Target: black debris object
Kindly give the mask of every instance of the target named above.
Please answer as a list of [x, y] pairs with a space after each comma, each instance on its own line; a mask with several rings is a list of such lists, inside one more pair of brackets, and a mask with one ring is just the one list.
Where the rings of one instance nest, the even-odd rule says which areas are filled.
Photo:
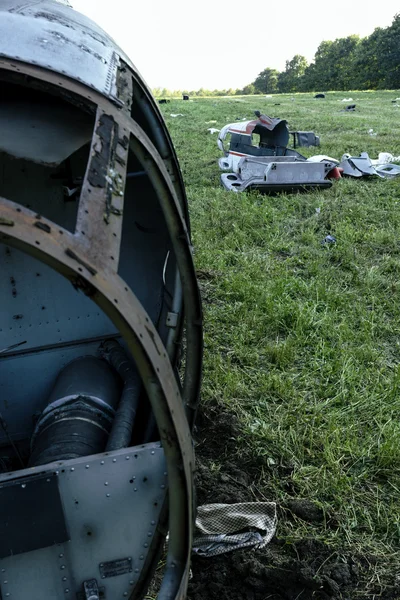
[[183, 95], [183, 100], [189, 100], [189, 96], [187, 95]]
[[325, 94], [321, 93], [319, 93], [315, 95], [314, 98], [317, 99], [321, 99], [325, 98]]
[[327, 235], [321, 243], [322, 245], [327, 244], [334, 244], [336, 243], [336, 239], [335, 237], [331, 235]]
[[157, 102], [159, 102], [159, 104], [166, 104], [170, 102], [170, 100], [166, 99], [161, 99]]
[[356, 107], [356, 104], [353, 104], [346, 106], [345, 111], [354, 111]]

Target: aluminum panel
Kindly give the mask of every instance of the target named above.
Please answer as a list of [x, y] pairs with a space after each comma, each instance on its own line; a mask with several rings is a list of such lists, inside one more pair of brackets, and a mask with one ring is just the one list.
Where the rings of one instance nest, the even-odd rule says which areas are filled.
[[83, 590], [83, 583], [94, 578], [104, 591], [105, 598], [112, 600], [129, 596], [138, 580], [150, 548], [166, 492], [166, 482], [164, 452], [156, 443], [146, 446], [54, 464], [46, 468], [58, 474], [60, 492], [71, 540], [67, 543], [0, 560], [1, 590], [4, 598], [16, 598], [20, 600], [57, 600], [67, 597], [76, 598]]
[[[43, 2], [39, 2], [12, 12], [2, 12], [0, 23], [0, 56], [40, 66], [73, 78], [109, 97], [116, 96], [116, 75], [119, 58], [115, 45], [104, 35], [88, 35], [87, 29], [78, 22], [71, 23], [70, 18], [75, 12], [66, 6]], [[58, 15], [53, 11], [56, 6]]]

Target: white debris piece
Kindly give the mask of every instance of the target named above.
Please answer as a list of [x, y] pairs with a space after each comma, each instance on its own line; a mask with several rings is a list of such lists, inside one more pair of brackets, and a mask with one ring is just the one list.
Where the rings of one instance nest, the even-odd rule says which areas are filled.
[[351, 98], [346, 98], [342, 99], [342, 102], [352, 102], [353, 100], [353, 98], [349, 97]]
[[316, 155], [311, 157], [310, 157], [306, 160], [309, 162], [318, 162], [327, 161], [339, 164], [339, 162], [337, 159], [330, 157], [326, 155]]
[[207, 132], [208, 131], [211, 133], [209, 134], [213, 134], [220, 131], [220, 129], [214, 128], [208, 128]]
[[382, 165], [400, 161], [400, 156], [395, 157], [390, 153], [386, 152], [382, 152], [378, 154], [378, 159], [375, 159], [371, 160], [372, 164], [375, 165]]
[[170, 116], [174, 118], [182, 116], [184, 116], [184, 114], [179, 113], [177, 114], [170, 114]]

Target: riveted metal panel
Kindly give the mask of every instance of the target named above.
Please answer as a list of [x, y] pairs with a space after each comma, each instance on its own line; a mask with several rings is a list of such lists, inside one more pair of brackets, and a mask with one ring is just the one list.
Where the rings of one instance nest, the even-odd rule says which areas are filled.
[[71, 541], [56, 546], [0, 560], [1, 592], [19, 600], [52, 600], [65, 597], [76, 598], [83, 589], [84, 581], [95, 579], [104, 590], [105, 598], [112, 600], [130, 595], [139, 577], [149, 551], [166, 492], [166, 481], [164, 452], [157, 444], [79, 459], [39, 468], [57, 473], [59, 480], [59, 488]]
[[109, 97], [116, 97], [116, 75], [119, 62], [119, 54], [114, 42], [89, 20], [84, 18], [67, 6], [50, 2], [35, 2], [28, 3], [10, 2], [10, 7], [2, 7], [0, 23], [0, 56], [40, 66], [75, 79]]

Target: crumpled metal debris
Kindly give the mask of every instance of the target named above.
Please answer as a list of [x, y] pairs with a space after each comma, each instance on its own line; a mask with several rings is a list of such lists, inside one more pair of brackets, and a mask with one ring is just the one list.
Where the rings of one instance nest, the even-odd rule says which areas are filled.
[[[343, 174], [345, 175], [359, 178], [365, 176], [377, 176], [383, 178], [391, 178], [400, 175], [400, 166], [399, 166], [387, 161], [396, 159], [388, 153], [380, 153], [378, 159], [373, 161], [372, 162], [367, 152], [363, 152], [357, 157], [353, 157], [348, 154], [343, 155], [339, 167], [343, 170]], [[400, 157], [395, 158], [400, 159]]]
[[327, 244], [334, 244], [336, 243], [336, 239], [335, 237], [331, 235], [327, 235], [321, 243], [322, 245]]
[[198, 507], [195, 532], [193, 543], [193, 553], [203, 557], [211, 557], [236, 550], [251, 547], [259, 549], [265, 547], [275, 534], [277, 523], [276, 502], [252, 502], [248, 503], [226, 504], [209, 504]]
[[[224, 155], [219, 161], [220, 170], [233, 172], [221, 175], [221, 181], [225, 189], [238, 192], [250, 189], [256, 189], [265, 193], [273, 193], [281, 191], [296, 191], [310, 189], [330, 187], [332, 184], [326, 176], [337, 165], [328, 161], [310, 162], [294, 149], [288, 147], [290, 133], [287, 126], [287, 121], [279, 118], [272, 118], [255, 110], [256, 120], [226, 125], [220, 132], [218, 139], [218, 146]], [[294, 140], [300, 145], [310, 145], [310, 143], [319, 143], [319, 138], [312, 132], [293, 132]], [[225, 147], [224, 142], [229, 135], [230, 141], [229, 147]], [[255, 136], [259, 137], [258, 144], [255, 140]]]

